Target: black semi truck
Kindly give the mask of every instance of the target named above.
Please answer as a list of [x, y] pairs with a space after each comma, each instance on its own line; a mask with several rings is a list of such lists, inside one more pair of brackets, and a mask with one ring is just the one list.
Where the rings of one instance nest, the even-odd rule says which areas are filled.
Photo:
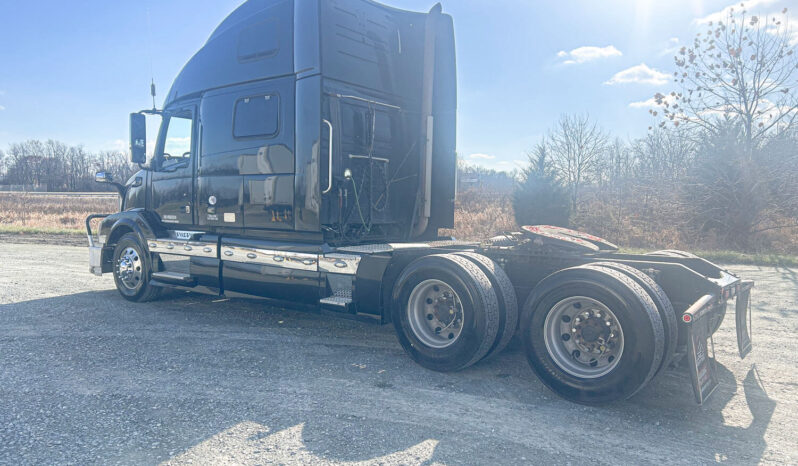
[[[750, 352], [749, 300], [752, 283], [690, 253], [668, 250], [642, 255], [621, 254], [611, 242], [588, 234], [551, 226], [528, 226], [474, 243], [438, 235], [440, 229], [453, 227], [455, 192], [456, 71], [453, 20], [436, 5], [427, 13], [403, 11], [367, 0], [248, 0], [223, 21], [178, 75], [162, 108], [130, 114], [131, 157], [142, 169], [123, 184], [115, 183], [109, 173], [97, 173], [97, 181], [115, 184], [121, 196], [120, 212], [87, 217], [91, 273], [112, 273], [121, 296], [134, 302], [153, 300], [167, 287], [228, 296], [254, 296], [309, 306], [325, 313], [382, 324], [392, 323], [404, 350], [423, 367], [438, 371], [457, 371], [500, 352], [518, 332], [531, 368], [548, 387], [567, 399], [582, 403], [603, 403], [632, 396], [667, 367], [682, 367], [689, 372], [697, 402], [701, 403], [717, 385], [711, 339], [726, 314], [728, 300], [734, 298], [740, 357]], [[146, 117], [162, 119], [149, 163], [146, 156]], [[102, 218], [94, 235], [90, 220]]]

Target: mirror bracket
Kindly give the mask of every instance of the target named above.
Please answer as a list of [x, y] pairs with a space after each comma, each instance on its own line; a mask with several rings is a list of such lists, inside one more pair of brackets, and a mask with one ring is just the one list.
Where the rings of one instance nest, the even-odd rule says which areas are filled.
[[95, 181], [99, 183], [106, 183], [112, 185], [116, 189], [120, 196], [124, 196], [126, 191], [126, 187], [119, 183], [113, 181], [113, 176], [108, 172], [104, 171], [100, 171], [95, 173]]

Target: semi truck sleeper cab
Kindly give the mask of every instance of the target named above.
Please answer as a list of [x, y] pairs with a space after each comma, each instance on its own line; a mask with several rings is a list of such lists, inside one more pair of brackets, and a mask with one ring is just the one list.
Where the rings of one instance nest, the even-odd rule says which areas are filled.
[[[735, 312], [741, 358], [749, 352], [749, 294], [753, 284], [687, 252], [660, 251], [647, 255], [620, 254], [612, 243], [588, 234], [551, 226], [529, 226], [482, 241], [464, 242], [440, 236], [439, 229], [453, 227], [456, 165], [456, 74], [453, 21], [437, 4], [427, 13], [403, 11], [368, 0], [248, 0], [223, 21], [177, 76], [162, 108], [131, 113], [131, 158], [142, 168], [119, 189], [120, 212], [87, 217], [91, 273], [112, 273], [121, 296], [132, 301], [154, 300], [165, 287], [229, 296], [246, 295], [308, 305], [327, 313], [381, 324], [392, 323], [406, 352], [421, 365], [437, 371], [456, 371], [500, 352], [519, 333], [531, 367], [546, 385], [567, 399], [583, 403], [600, 403], [630, 397], [666, 368], [682, 363], [690, 374], [697, 402], [701, 403], [718, 384], [707, 342], [724, 318], [728, 301], [736, 296]], [[152, 157], [146, 161], [146, 117], [162, 118]], [[113, 182], [112, 175], [98, 172], [97, 182]], [[101, 218], [96, 235], [89, 222]]]

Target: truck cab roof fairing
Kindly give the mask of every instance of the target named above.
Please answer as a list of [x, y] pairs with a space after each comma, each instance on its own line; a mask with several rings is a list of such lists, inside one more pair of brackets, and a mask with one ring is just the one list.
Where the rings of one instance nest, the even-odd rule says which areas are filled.
[[[295, 27], [301, 29], [301, 42], [319, 41], [318, 16], [311, 21], [313, 7], [318, 5], [318, 0], [248, 0], [231, 13], [213, 32], [203, 46], [185, 65], [176, 78], [164, 102], [164, 107], [179, 99], [213, 89], [256, 80], [293, 74], [304, 70], [297, 70], [294, 61]], [[369, 0], [342, 0], [355, 6], [360, 3], [376, 6], [392, 14], [424, 15], [424, 13], [398, 9]]]
[[208, 90], [256, 80], [288, 75], [294, 73], [293, 60], [293, 8], [294, 4], [293, 0], [249, 0], [229, 15], [211, 35], [206, 43], [186, 64], [176, 78], [164, 102], [164, 107], [168, 107], [174, 101], [203, 92]]

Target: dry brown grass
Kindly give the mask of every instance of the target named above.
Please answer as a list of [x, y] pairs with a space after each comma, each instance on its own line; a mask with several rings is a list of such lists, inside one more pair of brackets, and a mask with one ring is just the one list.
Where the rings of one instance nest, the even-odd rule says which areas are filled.
[[39, 230], [65, 233], [70, 231], [79, 232], [85, 231], [85, 219], [89, 214], [114, 212], [118, 210], [118, 197], [114, 194], [102, 197], [88, 196], [70, 196], [55, 194], [0, 193], [0, 229], [11, 231]]
[[461, 240], [481, 240], [503, 232], [517, 230], [510, 195], [489, 193], [477, 190], [470, 190], [458, 194], [456, 199], [455, 222], [455, 228], [450, 230], [442, 230], [440, 234], [453, 236]]
[[[599, 235], [625, 247], [648, 249], [661, 248], [675, 248], [689, 250], [721, 250], [716, 239], [699, 234], [676, 221], [677, 213], [673, 211], [672, 202], [648, 200], [645, 206], [636, 206], [632, 209], [618, 209], [603, 200], [593, 199], [572, 218], [573, 227]], [[114, 193], [103, 197], [50, 194], [0, 193], [0, 233], [84, 233], [85, 219], [89, 214], [115, 212], [118, 208], [118, 198]], [[481, 240], [505, 231], [517, 230], [510, 196], [475, 190], [458, 193], [455, 215], [455, 228], [440, 232], [462, 240]], [[798, 228], [762, 232], [755, 252], [797, 255], [798, 251]], [[647, 213], [632, 215], [630, 210]]]

